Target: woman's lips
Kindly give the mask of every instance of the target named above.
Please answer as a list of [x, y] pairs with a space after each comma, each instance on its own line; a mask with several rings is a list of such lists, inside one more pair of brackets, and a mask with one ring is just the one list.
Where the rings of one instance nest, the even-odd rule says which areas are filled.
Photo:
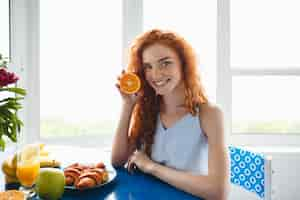
[[161, 87], [165, 86], [171, 79], [165, 79], [167, 80], [153, 81], [153, 85], [158, 88]]

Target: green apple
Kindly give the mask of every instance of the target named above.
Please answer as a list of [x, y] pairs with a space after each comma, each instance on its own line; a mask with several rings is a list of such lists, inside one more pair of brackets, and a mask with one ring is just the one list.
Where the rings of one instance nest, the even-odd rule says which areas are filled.
[[64, 192], [65, 181], [65, 177], [63, 171], [59, 169], [55, 168], [41, 168], [40, 171], [39, 175], [37, 179], [35, 188], [37, 193], [42, 199], [49, 200], [57, 200], [61, 198]]

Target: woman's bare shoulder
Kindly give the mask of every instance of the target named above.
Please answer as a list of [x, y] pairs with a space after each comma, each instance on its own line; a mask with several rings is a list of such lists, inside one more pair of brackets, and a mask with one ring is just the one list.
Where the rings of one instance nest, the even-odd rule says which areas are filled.
[[215, 104], [209, 103], [205, 103], [207, 104], [201, 104], [200, 109], [200, 117], [209, 118], [214, 117], [218, 117], [219, 115], [223, 115], [222, 112], [222, 110]]
[[207, 104], [202, 104], [200, 108], [200, 113], [199, 111], [200, 118], [199, 116], [201, 126], [203, 130], [207, 136], [211, 133], [214, 132], [215, 128], [218, 127], [222, 126], [223, 122], [223, 112], [217, 105], [209, 103]]

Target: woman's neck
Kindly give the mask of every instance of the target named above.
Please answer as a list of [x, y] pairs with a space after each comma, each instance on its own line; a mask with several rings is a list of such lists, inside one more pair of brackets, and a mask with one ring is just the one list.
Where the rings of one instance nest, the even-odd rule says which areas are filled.
[[162, 109], [161, 111], [166, 114], [170, 114], [178, 112], [178, 110], [182, 110], [182, 108], [185, 108], [185, 101], [184, 88], [183, 84], [179, 86], [171, 93], [166, 95], [163, 95], [162, 98]]

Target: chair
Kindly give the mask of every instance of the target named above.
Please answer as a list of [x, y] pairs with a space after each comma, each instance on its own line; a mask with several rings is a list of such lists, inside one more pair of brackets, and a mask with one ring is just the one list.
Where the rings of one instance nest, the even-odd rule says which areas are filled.
[[253, 192], [261, 198], [259, 199], [271, 200], [271, 175], [272, 171], [271, 166], [271, 157], [267, 157], [264, 155], [252, 152], [248, 150], [243, 149], [239, 147], [229, 146], [230, 153], [231, 167], [231, 173], [230, 177], [231, 183], [235, 184], [242, 187], [248, 191]]

